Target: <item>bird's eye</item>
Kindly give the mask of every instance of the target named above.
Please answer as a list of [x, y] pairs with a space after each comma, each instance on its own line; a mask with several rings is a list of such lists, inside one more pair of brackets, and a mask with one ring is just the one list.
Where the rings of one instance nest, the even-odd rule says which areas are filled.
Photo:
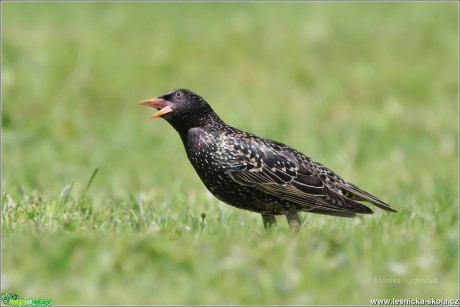
[[179, 91], [174, 94], [175, 100], [180, 101], [182, 101], [183, 97], [183, 93]]

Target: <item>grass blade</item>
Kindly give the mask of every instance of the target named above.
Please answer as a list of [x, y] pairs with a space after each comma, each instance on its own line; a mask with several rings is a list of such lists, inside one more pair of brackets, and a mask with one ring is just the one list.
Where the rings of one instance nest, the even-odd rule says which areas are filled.
[[84, 198], [84, 197], [89, 189], [93, 181], [99, 170], [98, 168], [95, 168], [92, 174], [87, 183], [85, 188], [82, 193], [80, 197], [80, 199]]

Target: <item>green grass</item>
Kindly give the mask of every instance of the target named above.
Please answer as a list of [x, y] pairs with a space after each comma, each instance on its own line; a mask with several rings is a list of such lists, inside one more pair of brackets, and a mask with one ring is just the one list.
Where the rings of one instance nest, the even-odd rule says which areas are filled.
[[[13, 291], [25, 298], [51, 298], [54, 304], [370, 304], [371, 298], [458, 298], [458, 3], [313, 3], [2, 3], [2, 291]], [[223, 119], [241, 129], [291, 145], [338, 172], [342, 176], [388, 201], [400, 212], [392, 214], [376, 209], [375, 215], [349, 219], [303, 214], [305, 225], [299, 234], [291, 234], [283, 217], [279, 217], [277, 229], [265, 233], [260, 216], [225, 205], [209, 195], [188, 162], [177, 133], [163, 120], [148, 121], [152, 110], [138, 106], [136, 102], [178, 87], [190, 88], [204, 96]], [[408, 279], [429, 279], [431, 284], [407, 284]], [[401, 284], [377, 282], [381, 279], [399, 279]]]

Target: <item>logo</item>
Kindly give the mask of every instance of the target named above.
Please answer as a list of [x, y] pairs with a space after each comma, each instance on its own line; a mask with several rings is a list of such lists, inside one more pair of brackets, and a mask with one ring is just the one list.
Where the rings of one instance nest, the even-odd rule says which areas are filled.
[[50, 299], [35, 299], [31, 298], [27, 299], [21, 298], [14, 292], [4, 292], [2, 293], [1, 294], [1, 300], [5, 305], [16, 306], [24, 306], [45, 305], [52, 305], [52, 300]]

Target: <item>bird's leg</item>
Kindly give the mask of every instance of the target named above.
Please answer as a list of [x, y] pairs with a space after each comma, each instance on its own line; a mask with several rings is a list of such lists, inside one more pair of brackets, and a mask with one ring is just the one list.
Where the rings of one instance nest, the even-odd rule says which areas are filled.
[[275, 226], [276, 226], [277, 222], [275, 217], [274, 215], [266, 214], [261, 214], [263, 220], [264, 228], [266, 229], [270, 229]]
[[291, 207], [287, 208], [286, 207], [285, 215], [288, 222], [290, 228], [296, 232], [298, 232], [300, 229], [302, 223], [300, 217], [295, 209]]

